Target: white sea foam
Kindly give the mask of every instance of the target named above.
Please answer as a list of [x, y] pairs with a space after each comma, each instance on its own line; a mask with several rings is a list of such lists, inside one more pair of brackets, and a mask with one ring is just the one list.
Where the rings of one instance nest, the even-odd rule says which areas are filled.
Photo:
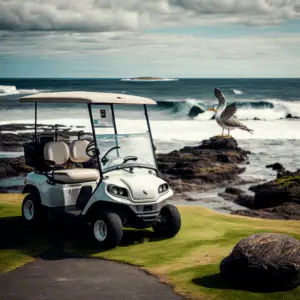
[[233, 93], [237, 95], [241, 95], [245, 93], [244, 92], [240, 90], [236, 89], [233, 89]]
[[20, 94], [32, 94], [37, 93], [40, 91], [36, 89], [17, 89], [17, 87], [16, 86], [0, 85], [0, 97], [3, 96], [13, 95]]

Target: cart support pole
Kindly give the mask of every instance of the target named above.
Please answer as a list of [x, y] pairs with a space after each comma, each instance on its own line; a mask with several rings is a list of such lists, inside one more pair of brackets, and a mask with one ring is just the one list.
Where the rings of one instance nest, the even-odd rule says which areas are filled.
[[103, 178], [103, 175], [101, 165], [99, 154], [99, 149], [97, 143], [96, 135], [95, 131], [95, 127], [94, 126], [92, 113], [91, 104], [88, 103], [88, 108], [90, 119], [92, 131], [94, 142], [95, 147], [97, 150], [97, 157], [96, 155], [97, 159], [98, 167], [99, 167], [100, 177]]
[[156, 149], [154, 144], [151, 130], [148, 114], [146, 105], [144, 103], [144, 106], [143, 104], [144, 108], [147, 124], [150, 137], [153, 150], [154, 158], [156, 167], [157, 169], [157, 162], [155, 153]]
[[34, 140], [37, 141], [37, 102], [33, 102], [35, 103], [35, 129]]
[[[118, 140], [117, 133], [118, 135], [117, 130], [116, 123], [115, 119], [114, 106], [113, 104], [109, 105], [111, 106], [112, 116], [114, 129], [115, 137], [116, 146], [118, 146]], [[119, 150], [120, 149], [116, 149], [118, 157], [120, 157]]]

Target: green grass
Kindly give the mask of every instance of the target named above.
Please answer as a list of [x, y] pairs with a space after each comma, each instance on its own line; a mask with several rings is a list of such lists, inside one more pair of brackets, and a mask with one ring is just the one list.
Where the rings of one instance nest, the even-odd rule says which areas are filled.
[[[86, 239], [72, 238], [67, 239], [64, 247], [65, 251], [78, 256], [88, 256], [114, 260], [136, 265], [157, 276], [163, 281], [173, 286], [175, 291], [192, 299], [224, 299], [228, 300], [243, 299], [284, 299], [295, 300], [300, 298], [300, 288], [295, 289], [287, 292], [265, 293], [250, 292], [231, 289], [224, 284], [218, 275], [220, 262], [231, 250], [239, 240], [254, 233], [263, 232], [275, 232], [284, 233], [300, 240], [300, 221], [283, 221], [256, 219], [218, 213], [204, 208], [196, 207], [179, 207], [182, 215], [182, 228], [180, 232], [175, 238], [166, 240], [159, 240], [151, 230], [125, 230], [122, 245], [110, 251], [101, 251], [92, 247]], [[0, 272], [6, 271], [29, 261], [47, 246], [52, 244], [60, 231], [53, 228], [55, 235], [49, 229], [39, 229], [34, 233], [26, 233], [31, 237], [4, 249], [0, 246]], [[4, 219], [10, 219], [13, 224], [13, 216], [20, 216], [20, 196], [0, 196], [0, 216]], [[26, 230], [23, 225], [18, 234], [16, 229], [13, 233], [17, 238], [23, 236]]]

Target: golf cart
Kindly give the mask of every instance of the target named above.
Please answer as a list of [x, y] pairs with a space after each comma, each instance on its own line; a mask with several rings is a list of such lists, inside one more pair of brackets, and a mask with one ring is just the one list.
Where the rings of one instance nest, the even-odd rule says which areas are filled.
[[[90, 226], [92, 235], [95, 242], [106, 247], [113, 248], [120, 244], [123, 233], [123, 227], [127, 227], [139, 229], [152, 227], [156, 233], [165, 237], [173, 237], [179, 232], [181, 225], [181, 218], [177, 207], [166, 202], [174, 194], [165, 180], [159, 179], [153, 141], [148, 116], [147, 105], [156, 105], [155, 101], [146, 98], [121, 94], [84, 92], [58, 92], [54, 93], [42, 93], [20, 98], [20, 103], [35, 103], [35, 132], [32, 142], [24, 144], [25, 163], [34, 170], [26, 176], [22, 193], [26, 194], [22, 206], [22, 217], [28, 223], [36, 224], [48, 215], [79, 218]], [[37, 107], [38, 103], [71, 104], [76, 104], [80, 103], [87, 106], [91, 124], [92, 136], [91, 140], [80, 138], [68, 141], [58, 138], [57, 134], [37, 134]], [[143, 124], [138, 119], [138, 126], [128, 128], [131, 118], [138, 113], [141, 113]], [[120, 113], [127, 114], [127, 120], [116, 118], [120, 106]], [[69, 162], [77, 165], [72, 168], [66, 167]], [[124, 124], [127, 129], [130, 133], [123, 132]]]

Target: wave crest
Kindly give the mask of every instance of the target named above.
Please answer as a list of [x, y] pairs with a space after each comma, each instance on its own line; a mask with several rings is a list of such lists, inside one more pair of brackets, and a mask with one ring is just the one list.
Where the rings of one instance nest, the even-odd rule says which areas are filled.
[[[237, 102], [237, 111], [235, 116], [241, 120], [263, 120], [267, 121], [278, 120], [288, 118], [300, 118], [300, 102], [291, 102], [274, 99], [267, 99], [263, 101], [259, 101], [251, 100], [241, 102]], [[209, 120], [214, 116], [215, 112], [204, 111], [204, 113], [200, 113], [193, 119], [198, 120]]]
[[234, 89], [232, 90], [235, 95], [240, 95], [244, 94], [244, 92], [240, 90], [236, 89]]
[[32, 94], [40, 92], [38, 91], [40, 90], [32, 89], [17, 89], [17, 87], [15, 86], [4, 85], [0, 85], [0, 96], [16, 95], [21, 94]]

